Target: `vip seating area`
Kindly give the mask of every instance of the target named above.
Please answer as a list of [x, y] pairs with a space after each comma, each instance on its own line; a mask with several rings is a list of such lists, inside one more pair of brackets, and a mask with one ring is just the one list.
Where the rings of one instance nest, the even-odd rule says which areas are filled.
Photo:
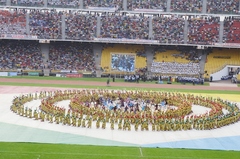
[[[0, 0], [0, 5], [4, 6], [8, 5], [13, 6], [32, 7], [36, 7], [61, 8], [84, 9], [88, 9], [95, 10], [93, 9], [104, 10], [102, 9], [109, 10], [113, 9], [116, 11], [143, 11], [147, 12], [151, 11], [172, 12], [177, 12], [198, 13], [205, 12], [209, 14], [239, 14], [239, 0], [223, 0], [219, 1], [215, 0], [169, 0], [115, 0], [104, 0], [106, 1], [98, 0], [60, 0], [62, 1], [54, 0]], [[204, 5], [207, 6], [204, 11]]]
[[212, 52], [211, 51], [207, 57], [207, 58], [205, 66], [205, 72], [204, 76], [207, 78], [209, 78], [210, 74], [217, 72], [221, 70], [226, 66], [228, 65], [235, 66], [240, 66], [240, 54], [239, 49], [213, 49]]

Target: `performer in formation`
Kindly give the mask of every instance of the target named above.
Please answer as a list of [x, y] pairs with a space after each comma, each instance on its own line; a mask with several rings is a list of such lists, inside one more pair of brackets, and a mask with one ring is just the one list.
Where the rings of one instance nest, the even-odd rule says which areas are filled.
[[[239, 109], [236, 104], [218, 99], [214, 99], [210, 97], [197, 96], [172, 92], [133, 91], [95, 90], [66, 90], [64, 91], [44, 92], [36, 93], [35, 95], [31, 94], [24, 95], [14, 98], [11, 110], [17, 114], [23, 116], [44, 122], [47, 121], [53, 123], [85, 128], [92, 128], [94, 122], [95, 127], [105, 129], [109, 128], [113, 130], [120, 130], [129, 131], [133, 130], [140, 131], [170, 131], [189, 130], [193, 129], [200, 130], [207, 130], [219, 128], [239, 121], [240, 117]], [[207, 107], [212, 109], [210, 111], [200, 115], [192, 115], [192, 110], [191, 109], [193, 104]], [[39, 109], [34, 110], [24, 106], [24, 104], [37, 99], [42, 99]], [[68, 111], [67, 109], [53, 105], [55, 103], [63, 100], [71, 100]], [[223, 108], [229, 111], [226, 115], [222, 111]]]

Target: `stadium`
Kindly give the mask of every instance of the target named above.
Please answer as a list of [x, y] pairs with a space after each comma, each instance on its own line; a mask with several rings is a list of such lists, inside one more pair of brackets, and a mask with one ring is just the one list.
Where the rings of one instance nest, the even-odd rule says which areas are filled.
[[198, 159], [223, 158], [239, 158], [240, 150], [240, 75], [240, 0], [232, 0], [105, 0], [0, 0], [0, 120], [0, 158], [124, 158], [194, 158]]

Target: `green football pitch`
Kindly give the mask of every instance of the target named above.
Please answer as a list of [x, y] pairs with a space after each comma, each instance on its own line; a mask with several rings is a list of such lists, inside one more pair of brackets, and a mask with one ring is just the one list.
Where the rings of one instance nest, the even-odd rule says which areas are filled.
[[27, 143], [0, 143], [0, 158], [3, 159], [82, 159], [80, 158], [89, 159], [137, 159], [144, 158], [149, 159], [153, 158], [162, 159], [239, 159], [240, 152], [234, 151], [225, 151], [203, 150], [176, 149], [154, 148], [128, 147], [119, 147], [97, 146], [84, 146], [78, 145], [56, 144], [49, 144]]

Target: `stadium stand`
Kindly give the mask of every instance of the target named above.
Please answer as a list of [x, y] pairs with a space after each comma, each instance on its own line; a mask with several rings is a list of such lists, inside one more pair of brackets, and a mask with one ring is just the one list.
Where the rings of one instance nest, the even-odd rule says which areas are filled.
[[134, 10], [132, 11], [136, 10], [135, 11], [139, 9], [146, 9], [144, 10], [150, 9], [154, 9], [164, 11], [166, 11], [167, 5], [167, 0], [150, 0], [152, 1], [146, 0], [128, 0], [128, 4], [127, 6], [128, 10]]
[[207, 0], [207, 13], [220, 14], [239, 14], [239, 0]]
[[36, 36], [40, 39], [60, 39], [62, 35], [61, 32], [61, 17], [62, 13], [54, 10], [31, 10], [30, 14], [29, 15], [30, 19], [29, 21], [30, 31], [30, 35], [32, 35]]
[[39, 43], [34, 41], [18, 41], [8, 40], [4, 41], [2, 40], [0, 44], [0, 69], [3, 70], [14, 70], [18, 69], [29, 70], [41, 70], [43, 67], [42, 55], [40, 50]]
[[197, 44], [208, 45], [213, 44], [219, 42], [219, 37], [220, 21], [220, 17], [210, 17], [212, 16], [206, 17], [202, 16], [200, 17], [190, 17], [188, 20], [189, 24], [188, 29], [189, 29], [188, 36], [188, 43], [193, 44]]
[[26, 15], [24, 11], [24, 10], [5, 10], [0, 10], [0, 34], [20, 34], [25, 35], [26, 33]]
[[135, 15], [131, 16], [117, 14], [113, 14], [109, 13], [110, 14], [103, 14], [101, 17], [102, 21], [101, 32], [101, 37], [104, 38], [116, 38], [123, 39], [121, 38], [134, 39], [148, 39], [149, 35], [148, 36], [149, 32], [148, 19], [147, 17], [139, 16]]
[[0, 5], [6, 5], [26, 7], [47, 7], [51, 9], [54, 8], [62, 8], [83, 9], [96, 10], [104, 12], [107, 11], [123, 11], [128, 11], [147, 12], [165, 12], [190, 13], [197, 13], [218, 14], [239, 14], [239, 0], [205, 0], [207, 1], [201, 0], [125, 0], [103, 0], [105, 1], [99, 0], [41, 0], [9, 0], [11, 3], [7, 4], [8, 0], [0, 0]]
[[240, 66], [240, 54], [238, 49], [213, 49], [212, 53], [211, 53], [207, 56], [207, 60], [205, 66], [205, 76], [206, 76], [210, 74], [214, 73], [222, 69], [227, 65]]
[[123, 2], [122, 0], [103, 0], [105, 1], [97, 0], [84, 0], [84, 7], [87, 8], [91, 9], [91, 7], [100, 7], [113, 8], [117, 8], [118, 10], [122, 10], [122, 6]]
[[16, 6], [21, 6], [36, 7], [43, 7], [44, 5], [44, 0], [11, 0], [11, 5]]
[[185, 12], [200, 13], [202, 11], [203, 1], [204, 0], [171, 0], [171, 11], [176, 12]]
[[96, 28], [97, 22], [96, 15], [89, 14], [75, 13], [68, 13], [66, 16], [66, 21], [65, 19], [66, 27], [66, 39], [81, 40], [92, 40], [95, 36], [96, 38]]
[[49, 68], [54, 71], [59, 70], [72, 70], [80, 71], [91, 72], [95, 71], [95, 63], [92, 48], [93, 47], [89, 44], [81, 43], [83, 44], [78, 43], [64, 42], [55, 42], [50, 45], [49, 60]]
[[[50, 41], [67, 40], [65, 41], [78, 40], [91, 40], [94, 42], [101, 42], [105, 46], [103, 39], [110, 43], [125, 43], [146, 44], [153, 45], [152, 41], [166, 44], [195, 45], [195, 47], [200, 45], [223, 46], [239, 46], [240, 40], [240, 20], [239, 16], [222, 15], [223, 14], [239, 14], [239, 0], [223, 0], [219, 1], [213, 0], [151, 0], [107, 0], [103, 1], [95, 0], [88, 0], [84, 1], [74, 0], [12, 0], [11, 5], [23, 7], [36, 7], [25, 9], [5, 9], [0, 10], [0, 34], [2, 38], [18, 38], [9, 35], [27, 35], [26, 38], [37, 37], [35, 40], [44, 39], [53, 39]], [[55, 43], [50, 45], [50, 65], [51, 69], [70, 69], [91, 71], [95, 71], [94, 59], [86, 56], [87, 54], [93, 56], [92, 46], [86, 44], [78, 46], [72, 43], [63, 44]], [[196, 51], [184, 52], [174, 49], [163, 52], [160, 51], [156, 53], [153, 65], [155, 68], [151, 69], [159, 73], [160, 67], [169, 68], [173, 70], [171, 74], [197, 75], [199, 72], [199, 62], [196, 58]], [[113, 52], [133, 54], [136, 58], [136, 62], [135, 69], [144, 72], [147, 64], [144, 46], [136, 45], [117, 45], [106, 45], [103, 50], [101, 62], [101, 66], [106, 72], [110, 72], [111, 63], [110, 54]], [[205, 69], [209, 74], [217, 71], [227, 64], [238, 65], [240, 64], [234, 60], [230, 61], [219, 58], [215, 58], [218, 53], [218, 57], [224, 56], [225, 52], [215, 49], [214, 52], [208, 55], [208, 62]], [[38, 66], [27, 63], [23, 68], [32, 69], [36, 69], [41, 68], [41, 64], [37, 63]], [[240, 59], [235, 51], [231, 50], [231, 59]], [[75, 60], [80, 58], [86, 59], [87, 63], [83, 63], [79, 60], [69, 63], [70, 60]], [[12, 69], [15, 65], [10, 66], [10, 64], [4, 62], [2, 68], [7, 67]], [[115, 12], [103, 11], [108, 8], [118, 8]], [[0, 0], [0, 5], [5, 5], [10, 2], [5, 0]], [[171, 14], [163, 15], [166, 10], [173, 12]], [[202, 14], [207, 8], [207, 13], [218, 15], [212, 15]], [[186, 71], [187, 67], [194, 67], [195, 70], [190, 70]], [[93, 12], [94, 8], [98, 8], [101, 11]], [[119, 11], [127, 8], [127, 12], [121, 12]], [[41, 10], [36, 8], [48, 6]], [[220, 20], [220, 17], [223, 21], [223, 16], [225, 16], [223, 24]], [[151, 11], [158, 14], [150, 15]], [[75, 10], [85, 8], [90, 10]], [[206, 50], [206, 46], [199, 47]], [[70, 58], [70, 53], [75, 58]], [[57, 8], [65, 8], [64, 11]], [[208, 64], [212, 60], [214, 64]], [[177, 13], [188, 13], [185, 15]], [[75, 8], [70, 11], [69, 8]], [[139, 12], [131, 12], [131, 10]], [[220, 41], [223, 40], [223, 45]], [[54, 56], [58, 57], [57, 60]], [[195, 13], [201, 13], [196, 15]]]
[[224, 22], [224, 29], [223, 38], [223, 42], [228, 43], [240, 43], [240, 18], [238, 17], [225, 17]]
[[156, 15], [153, 19], [153, 38], [154, 40], [158, 40], [161, 43], [177, 43], [181, 44], [184, 43], [184, 30], [185, 20], [180, 16], [162, 16], [164, 15], [157, 17]]

